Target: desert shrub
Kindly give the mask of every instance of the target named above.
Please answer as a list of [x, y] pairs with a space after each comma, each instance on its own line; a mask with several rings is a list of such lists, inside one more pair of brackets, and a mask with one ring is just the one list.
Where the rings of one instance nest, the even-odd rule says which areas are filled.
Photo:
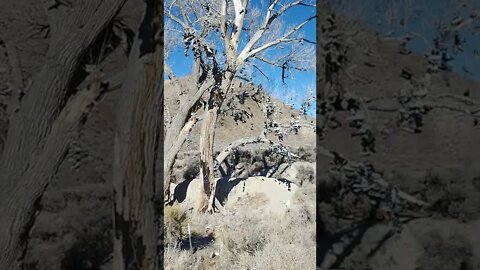
[[287, 212], [286, 215], [285, 221], [289, 220], [298, 224], [292, 224], [292, 226], [300, 225], [298, 226], [305, 226], [309, 223], [315, 224], [316, 206], [315, 202], [316, 196], [315, 191], [316, 193], [315, 185], [311, 184], [307, 184], [299, 188], [293, 198], [294, 200], [294, 205], [296, 205], [296, 208]]
[[432, 204], [431, 210], [433, 211], [435, 216], [454, 218], [462, 222], [464, 222], [477, 219], [480, 214], [479, 200], [480, 200], [474, 189], [469, 184], [466, 178], [462, 176], [462, 171], [449, 171], [450, 175], [439, 176], [439, 173], [435, 173], [429, 172], [425, 178], [423, 190], [424, 197]]
[[[236, 155], [237, 161], [238, 163], [243, 162], [248, 163], [252, 163], [256, 156], [260, 157], [261, 156], [257, 153], [251, 153], [253, 152], [249, 150], [237, 149], [235, 153]], [[257, 149], [256, 151], [258, 151]]]
[[297, 181], [299, 181], [300, 185], [302, 185], [306, 182], [310, 183], [314, 183], [315, 179], [315, 173], [313, 169], [309, 167], [305, 166], [299, 166], [298, 169], [297, 177]]
[[231, 216], [227, 217], [222, 224], [218, 225], [214, 233], [216, 241], [220, 244], [222, 262], [223, 261], [226, 265], [231, 264], [238, 264], [239, 260], [242, 256], [248, 256], [256, 253], [262, 250], [269, 237], [268, 223], [260, 218], [252, 216], [247, 213], [239, 213], [239, 215]]
[[298, 159], [305, 161], [311, 162], [315, 162], [316, 160], [316, 158], [315, 149], [311, 147], [305, 147], [301, 146], [296, 150], [296, 154], [301, 158]]
[[183, 178], [187, 180], [191, 180], [195, 178], [199, 173], [200, 169], [200, 163], [198, 159], [192, 159], [186, 164], [188, 164], [186, 169], [183, 174]]
[[199, 256], [196, 256], [190, 252], [182, 250], [177, 247], [167, 247], [164, 252], [164, 258], [165, 262], [164, 267], [165, 270], [172, 270], [183, 269], [187, 270], [192, 269], [200, 269], [200, 260]]
[[189, 220], [187, 214], [179, 204], [171, 206], [165, 206], [164, 211], [164, 225], [166, 234], [165, 235], [165, 240], [167, 245], [175, 245], [179, 240], [185, 236], [187, 232], [185, 228], [187, 227]]
[[234, 216], [229, 216], [219, 228], [215, 231], [216, 241], [220, 243], [222, 251], [220, 255], [218, 263], [219, 269], [310, 269], [314, 268], [315, 262], [315, 223], [314, 219], [304, 217], [304, 213], [295, 209], [286, 216], [268, 215], [262, 217], [256, 216], [251, 213], [239, 213]]
[[[245, 269], [264, 269], [268, 270], [287, 269], [315, 269], [315, 245], [310, 245], [304, 246], [292, 243], [293, 244], [285, 244], [282, 240], [271, 239], [260, 252], [241, 261], [241, 264], [245, 266]], [[298, 234], [301, 235], [302, 233], [299, 228]]]
[[239, 254], [244, 253], [253, 254], [258, 251], [262, 249], [265, 243], [266, 239], [266, 234], [255, 226], [250, 227], [248, 226], [241, 226], [236, 228], [226, 225], [224, 225], [217, 231], [216, 236], [224, 245], [223, 248], [228, 252], [234, 254]]
[[463, 269], [475, 269], [472, 266], [472, 246], [470, 241], [462, 236], [456, 234], [452, 234], [447, 237], [442, 237], [441, 233], [436, 231], [431, 231], [429, 234], [423, 237], [423, 243], [425, 254], [417, 260], [418, 269], [424, 270]]

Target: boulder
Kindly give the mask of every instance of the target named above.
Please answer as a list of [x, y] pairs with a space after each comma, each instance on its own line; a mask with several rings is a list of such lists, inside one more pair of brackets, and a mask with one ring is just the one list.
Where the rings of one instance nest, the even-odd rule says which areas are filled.
[[[256, 177], [250, 177], [246, 178], [219, 178], [217, 184], [216, 197], [221, 205], [227, 210], [234, 210], [239, 207], [250, 207], [253, 211], [268, 212], [282, 214], [287, 209], [292, 206], [292, 198], [298, 188], [296, 184], [288, 180], [280, 178]], [[190, 181], [185, 181], [176, 185], [171, 187], [174, 194], [175, 202], [183, 204], [190, 208], [196, 208], [200, 193], [199, 191], [201, 182], [197, 178]]]

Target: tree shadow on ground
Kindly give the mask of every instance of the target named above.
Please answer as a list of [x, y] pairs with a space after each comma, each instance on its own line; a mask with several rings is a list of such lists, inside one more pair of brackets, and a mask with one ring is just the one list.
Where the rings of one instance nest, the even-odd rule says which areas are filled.
[[[212, 236], [192, 236], [191, 238], [193, 251], [207, 247], [212, 245], [214, 241], [214, 237]], [[182, 239], [180, 242], [179, 248], [182, 250], [190, 250], [190, 242], [188, 236], [186, 239]]]
[[187, 194], [188, 187], [192, 181], [194, 179], [186, 179], [186, 180], [178, 184], [175, 188], [174, 193], [174, 197], [177, 202], [180, 203], [184, 202], [186, 198]]
[[[224, 205], [229, 195], [234, 188], [245, 188], [246, 182], [248, 179], [248, 177], [240, 178], [236, 178], [222, 177], [217, 180], [216, 197], [221, 204]], [[181, 203], [185, 201], [187, 196], [188, 188], [193, 179], [187, 179], [180, 183], [175, 187], [174, 196], [176, 202]], [[277, 182], [280, 186], [281, 184], [285, 185], [288, 191], [292, 192], [292, 186], [293, 182], [283, 178], [275, 178], [275, 182]]]
[[[377, 208], [372, 208], [368, 216], [346, 229], [333, 233], [328, 231], [321, 216], [317, 213], [317, 229], [318, 233], [317, 248], [317, 266], [322, 266], [327, 255], [332, 249], [335, 244], [343, 242], [345, 238], [348, 238], [348, 242], [344, 246], [343, 251], [336, 255], [336, 260], [330, 265], [329, 269], [336, 269], [340, 267], [347, 257], [348, 258], [360, 243], [367, 230], [377, 223], [376, 215], [375, 215]], [[379, 245], [385, 244], [383, 240]], [[377, 246], [375, 250], [380, 249]]]
[[[216, 196], [219, 201], [223, 206], [227, 199], [227, 198], [234, 188], [238, 188], [238, 186], [243, 184], [244, 185], [239, 188], [245, 188], [246, 182], [249, 178], [231, 178], [223, 177], [225, 178], [220, 178], [217, 182]], [[293, 182], [286, 179], [280, 178], [275, 178], [276, 179], [274, 180], [280, 184], [284, 184], [288, 190], [288, 191], [292, 192], [292, 184]]]

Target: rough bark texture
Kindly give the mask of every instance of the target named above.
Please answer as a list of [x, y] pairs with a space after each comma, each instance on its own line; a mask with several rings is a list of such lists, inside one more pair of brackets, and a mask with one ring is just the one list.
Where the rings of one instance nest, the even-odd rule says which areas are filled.
[[82, 54], [117, 13], [124, 4], [125, 0], [109, 0], [101, 2], [89, 1], [84, 2], [62, 19], [69, 19], [55, 25], [45, 64], [34, 78], [32, 85], [21, 101], [19, 110], [10, 116], [10, 124], [4, 150], [0, 162], [0, 231], [0, 269], [20, 269], [21, 267], [30, 229], [33, 225], [39, 202], [45, 189], [67, 152], [70, 136], [76, 129], [81, 120], [101, 91], [98, 85], [90, 87], [88, 91], [81, 92], [69, 100], [68, 91]]
[[203, 185], [200, 185], [201, 200], [199, 202], [199, 211], [210, 211], [211, 207], [207, 203], [210, 199], [210, 197], [214, 197], [214, 184], [215, 180], [214, 173], [213, 152], [214, 134], [215, 126], [218, 116], [218, 104], [213, 104], [215, 103], [210, 97], [208, 106], [205, 110], [204, 121], [200, 138], [200, 156], [201, 160], [200, 167], [200, 177], [203, 181]]
[[[169, 204], [173, 198], [170, 197], [171, 172], [175, 159], [187, 136], [197, 121], [197, 119], [192, 115], [195, 111], [195, 106], [207, 90], [213, 86], [215, 82], [213, 78], [208, 77], [203, 77], [200, 58], [196, 58], [192, 70], [192, 76], [194, 79], [197, 87], [185, 93], [178, 84], [174, 83], [177, 93], [181, 96], [179, 109], [176, 114], [168, 125], [166, 131], [164, 143], [165, 147], [164, 158], [165, 162], [164, 173], [164, 200], [165, 204]], [[166, 70], [171, 80], [175, 79], [173, 73], [167, 64], [167, 69]]]
[[201, 200], [199, 201], [198, 210], [211, 212], [215, 210], [215, 198], [216, 182], [214, 174], [215, 168], [213, 150], [215, 131], [215, 127], [218, 119], [218, 115], [223, 102], [229, 91], [234, 77], [234, 73], [227, 71], [220, 87], [220, 92], [215, 88], [211, 90], [208, 101], [205, 107], [205, 114], [202, 125], [202, 129], [200, 137], [200, 157], [201, 161], [200, 172], [200, 179], [202, 179], [203, 183], [200, 188]]
[[117, 114], [117, 129], [115, 141], [114, 160], [114, 250], [113, 269], [138, 269], [147, 270], [160, 269], [158, 242], [159, 238], [158, 231], [160, 219], [156, 209], [157, 175], [158, 160], [157, 156], [160, 150], [161, 127], [163, 126], [163, 86], [161, 79], [161, 65], [163, 61], [158, 46], [154, 45], [153, 51], [145, 45], [149, 37], [155, 35], [155, 30], [153, 18], [157, 10], [153, 1], [147, 1], [145, 16], [139, 31], [139, 35], [133, 44], [128, 71], [129, 76], [124, 83], [122, 89], [122, 95]]
[[202, 96], [213, 84], [213, 79], [209, 79], [201, 84], [203, 85], [197, 87], [193, 93], [188, 93], [180, 102], [179, 109], [166, 131], [165, 140], [165, 153], [164, 159], [165, 163], [164, 174], [164, 199], [166, 203], [169, 203], [171, 199], [169, 195], [169, 188], [171, 181], [170, 174], [175, 158], [191, 129], [197, 121], [190, 114], [192, 109]]
[[[176, 155], [180, 150], [187, 136], [190, 132], [192, 128], [198, 120], [196, 117], [192, 117], [185, 125], [178, 135], [174, 145], [172, 145], [166, 154], [164, 159], [165, 163], [164, 179], [168, 179], [165, 184], [165, 190], [168, 191], [170, 186], [170, 173], [175, 160]], [[165, 202], [169, 202], [171, 198], [169, 196], [165, 196]]]

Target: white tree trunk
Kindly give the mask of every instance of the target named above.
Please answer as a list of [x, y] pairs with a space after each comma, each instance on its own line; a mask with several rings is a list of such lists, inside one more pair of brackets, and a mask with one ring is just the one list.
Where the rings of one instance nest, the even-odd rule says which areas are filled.
[[206, 211], [210, 212], [215, 211], [215, 202], [216, 182], [214, 172], [215, 167], [214, 164], [214, 154], [213, 156], [214, 147], [215, 127], [218, 119], [218, 115], [223, 102], [229, 91], [234, 77], [234, 73], [227, 71], [220, 87], [223, 95], [213, 92], [217, 90], [211, 90], [208, 102], [205, 108], [205, 113], [202, 125], [202, 130], [200, 136], [200, 160], [201, 158], [200, 167], [200, 178], [203, 182], [203, 185], [200, 185], [200, 194], [201, 192], [200, 200], [198, 204], [198, 210], [202, 212]]
[[164, 148], [164, 197], [165, 203], [169, 203], [171, 200], [169, 192], [170, 182], [170, 173], [175, 159], [191, 129], [197, 121], [195, 117], [190, 115], [191, 109], [199, 100], [204, 93], [213, 85], [213, 79], [207, 79], [201, 86], [197, 87], [194, 91], [187, 94], [180, 104], [179, 109], [173, 120], [173, 122], [166, 131]]
[[212, 206], [208, 203], [215, 193], [215, 183], [213, 155], [213, 148], [215, 127], [218, 116], [218, 106], [209, 101], [208, 107], [206, 108], [200, 138], [200, 154], [201, 158], [200, 167], [200, 178], [204, 184], [200, 186], [200, 200], [197, 208], [201, 211], [213, 211]]

